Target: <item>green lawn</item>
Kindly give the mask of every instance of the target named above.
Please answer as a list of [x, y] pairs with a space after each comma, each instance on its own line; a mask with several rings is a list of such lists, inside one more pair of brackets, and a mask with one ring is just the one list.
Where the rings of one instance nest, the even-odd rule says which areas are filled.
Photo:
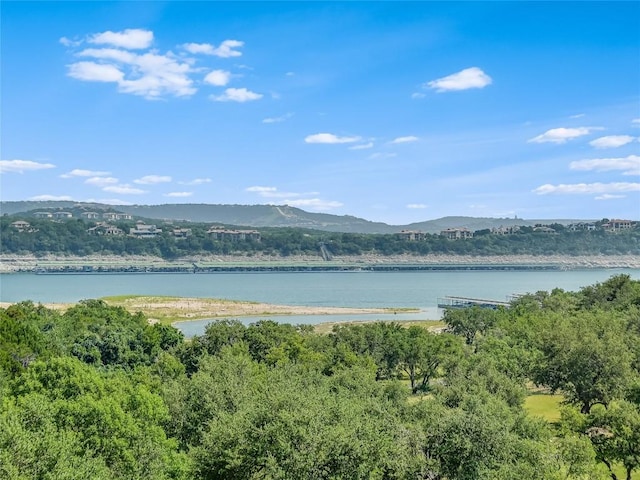
[[558, 394], [554, 395], [541, 393], [536, 393], [528, 396], [525, 400], [524, 409], [531, 415], [541, 417], [548, 421], [553, 423], [560, 420], [560, 405], [564, 398], [562, 395]]

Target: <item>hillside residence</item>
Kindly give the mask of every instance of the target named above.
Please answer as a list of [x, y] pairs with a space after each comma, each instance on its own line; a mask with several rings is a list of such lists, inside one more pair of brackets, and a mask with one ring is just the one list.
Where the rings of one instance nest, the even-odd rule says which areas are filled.
[[72, 213], [63, 211], [61, 212], [54, 212], [53, 214], [53, 218], [56, 219], [68, 219], [73, 217]]
[[548, 234], [553, 234], [557, 233], [556, 230], [550, 227], [542, 225], [537, 225], [533, 228], [533, 232], [543, 233]]
[[100, 216], [100, 214], [96, 212], [84, 212], [80, 215], [84, 218], [88, 220], [91, 219], [98, 219]]
[[501, 226], [497, 228], [491, 228], [491, 233], [497, 235], [512, 235], [520, 232], [520, 226], [515, 225], [513, 226], [506, 226], [508, 227]]
[[53, 214], [50, 212], [36, 212], [32, 215], [36, 218], [42, 218], [40, 219], [49, 218], [53, 218]]
[[237, 242], [238, 241], [250, 240], [260, 242], [261, 240], [261, 233], [255, 230], [232, 230], [219, 227], [212, 227], [206, 232], [213, 240]]
[[420, 241], [425, 240], [426, 234], [420, 231], [403, 230], [395, 235], [402, 240], [407, 241]]
[[633, 227], [633, 221], [628, 220], [613, 219], [606, 223], [602, 226], [605, 231], [612, 232], [617, 232], [630, 229]]
[[123, 235], [124, 231], [121, 229], [112, 225], [105, 223], [100, 223], [95, 226], [87, 229], [87, 233], [91, 235], [109, 235], [116, 236]]
[[440, 235], [450, 240], [469, 239], [473, 237], [473, 232], [466, 228], [462, 227], [460, 228], [450, 228], [440, 231]]
[[12, 223], [11, 224], [11, 228], [12, 227], [19, 232], [32, 232], [36, 230], [31, 229], [31, 225], [28, 222], [19, 220], [21, 221], [16, 221]]
[[153, 238], [162, 233], [162, 229], [157, 228], [156, 225], [147, 225], [140, 221], [136, 223], [136, 227], [129, 230], [129, 235], [138, 238]]
[[574, 232], [577, 231], [593, 231], [597, 230], [597, 226], [595, 223], [591, 222], [587, 223], [588, 222], [580, 222], [578, 223], [574, 223], [567, 225], [567, 230]]
[[185, 239], [190, 236], [192, 235], [192, 230], [187, 228], [174, 228], [171, 233], [176, 239]]
[[116, 221], [117, 220], [132, 220], [132, 215], [124, 213], [108, 212], [106, 212], [102, 214], [102, 218], [108, 220]]

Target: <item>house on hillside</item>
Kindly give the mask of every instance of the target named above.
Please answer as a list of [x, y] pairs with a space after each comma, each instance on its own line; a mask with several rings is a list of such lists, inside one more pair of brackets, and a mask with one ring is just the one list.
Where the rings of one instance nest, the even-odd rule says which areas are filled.
[[184, 228], [174, 228], [171, 233], [171, 235], [175, 237], [177, 239], [185, 239], [192, 235], [192, 229]]
[[229, 241], [234, 242], [248, 240], [259, 242], [261, 241], [261, 235], [259, 231], [253, 230], [233, 230], [220, 227], [212, 227], [207, 231], [207, 235], [214, 240], [223, 241]]
[[512, 235], [520, 232], [520, 226], [515, 225], [513, 226], [501, 226], [497, 228], [491, 228], [491, 233], [497, 235]]
[[19, 232], [35, 232], [36, 230], [31, 228], [31, 226], [28, 222], [20, 220], [14, 222], [10, 224], [12, 228], [13, 228]]
[[162, 233], [162, 229], [156, 227], [156, 225], [148, 225], [140, 221], [136, 223], [136, 227], [129, 230], [129, 235], [138, 238], [153, 238]]
[[420, 231], [403, 230], [395, 235], [400, 239], [406, 241], [422, 241], [426, 239], [426, 234]]
[[108, 220], [114, 221], [125, 220], [132, 220], [132, 215], [124, 213], [112, 212], [106, 212], [102, 214], [102, 218]]
[[628, 220], [613, 219], [608, 222], [602, 225], [603, 229], [608, 232], [614, 233], [619, 232], [624, 230], [628, 230], [632, 228], [634, 224], [632, 221]]
[[87, 229], [87, 233], [91, 235], [95, 235], [102, 236], [102, 235], [109, 236], [117, 236], [124, 235], [124, 231], [121, 229], [112, 225], [105, 223], [99, 223], [95, 226]]
[[62, 212], [54, 212], [53, 214], [53, 218], [58, 220], [65, 219], [69, 219], [73, 217], [72, 213], [64, 211], [60, 211]]
[[100, 216], [100, 214], [96, 212], [84, 212], [80, 215], [85, 219], [89, 220], [94, 219], [98, 219]]
[[473, 232], [468, 229], [464, 227], [460, 227], [458, 228], [449, 228], [441, 231], [440, 235], [450, 240], [454, 240], [469, 239], [473, 237]]
[[53, 214], [50, 212], [36, 212], [32, 215], [36, 218], [44, 219], [48, 219], [53, 218]]
[[545, 225], [537, 225], [533, 227], [533, 232], [539, 233], [552, 234], [557, 234], [556, 230], [552, 228]]

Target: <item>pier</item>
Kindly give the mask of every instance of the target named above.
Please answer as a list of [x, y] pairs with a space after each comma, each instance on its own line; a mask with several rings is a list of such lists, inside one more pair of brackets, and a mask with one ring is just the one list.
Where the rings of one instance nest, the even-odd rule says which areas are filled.
[[496, 309], [500, 307], [508, 308], [511, 304], [509, 302], [484, 299], [480, 299], [454, 296], [446, 296], [437, 299], [438, 308], [444, 309], [455, 308], [466, 308], [476, 306], [484, 308]]

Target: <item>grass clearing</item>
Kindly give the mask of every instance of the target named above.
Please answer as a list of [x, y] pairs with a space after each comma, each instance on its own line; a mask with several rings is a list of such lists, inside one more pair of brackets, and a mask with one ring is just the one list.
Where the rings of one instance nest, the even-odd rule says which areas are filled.
[[540, 417], [552, 423], [558, 422], [560, 419], [560, 407], [564, 399], [563, 395], [546, 393], [533, 393], [525, 399], [524, 407], [529, 415]]

